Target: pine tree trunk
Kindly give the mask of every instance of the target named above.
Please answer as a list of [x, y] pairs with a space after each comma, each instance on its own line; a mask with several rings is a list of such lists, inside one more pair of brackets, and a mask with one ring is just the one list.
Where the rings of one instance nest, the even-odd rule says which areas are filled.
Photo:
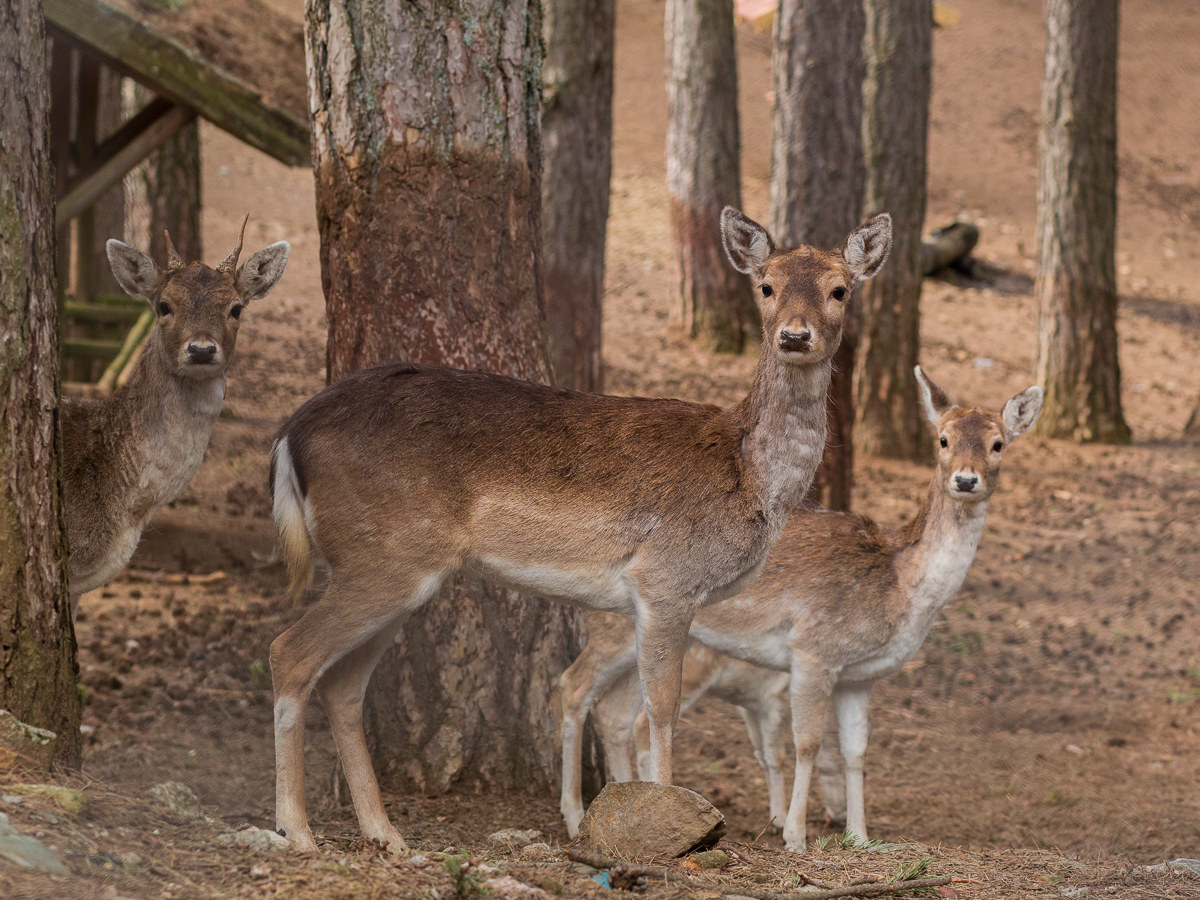
[[70, 767], [79, 767], [81, 702], [76, 689], [75, 637], [67, 595], [65, 522], [61, 494], [58, 415], [58, 345], [54, 271], [55, 267], [53, 189], [49, 144], [49, 88], [42, 4], [36, 0], [0, 0], [0, 423], [0, 629], [0, 706], [22, 721], [56, 732], [55, 761]]
[[855, 372], [855, 450], [874, 456], [919, 460], [929, 455], [913, 370], [919, 359], [919, 304], [922, 280], [921, 243], [926, 201], [927, 144], [932, 61], [932, 10], [930, 0], [867, 0], [864, 49], [863, 144], [865, 167], [865, 215], [890, 212], [893, 218], [893, 245], [887, 266], [877, 277], [861, 286], [856, 296], [861, 325]]
[[149, 208], [149, 244], [151, 257], [160, 263], [167, 258], [166, 240], [163, 231], [169, 231], [172, 241], [185, 262], [204, 259], [200, 220], [201, 204], [201, 170], [199, 122], [194, 120], [163, 145], [151, 159], [145, 170], [146, 195]]
[[[329, 324], [328, 365], [330, 381], [364, 366], [402, 358], [500, 372], [544, 382], [550, 377], [540, 289], [540, 10], [536, 1], [376, 4], [347, 0], [319, 0], [309, 5], [306, 23], [322, 271]], [[558, 676], [579, 649], [579, 617], [571, 610], [460, 578], [408, 624], [397, 643], [404, 649], [383, 659], [367, 695], [367, 715], [376, 768], [387, 783], [432, 791], [459, 784], [549, 789], [557, 785], [556, 720], [550, 704]]]
[[[782, 0], [776, 21], [774, 63], [775, 102], [773, 111], [771, 199], [771, 232], [779, 244], [789, 247], [803, 243], [825, 248], [840, 248], [847, 234], [859, 223], [863, 206], [862, 101], [864, 19], [861, 4], [829, 0]], [[834, 374], [827, 405], [829, 430], [825, 453], [809, 497], [833, 509], [849, 509], [852, 489], [854, 401], [852, 382], [859, 330], [858, 297], [851, 298], [843, 339], [834, 359]]]
[[604, 260], [611, 180], [615, 0], [546, 0], [544, 26], [546, 60], [543, 67], [544, 103], [542, 133], [545, 159], [542, 192], [544, 283], [548, 339], [555, 384], [580, 390], [601, 390], [601, 348]]
[[666, 10], [668, 127], [667, 132], [667, 181], [675, 249], [674, 319], [687, 333], [718, 352], [742, 352], [748, 332], [756, 339], [761, 323], [747, 280], [729, 266], [722, 248], [719, 223], [723, 206], [741, 207], [737, 72], [732, 0], [668, 0]]
[[[101, 195], [94, 205], [95, 246], [92, 255], [93, 264], [95, 268], [94, 282], [97, 293], [118, 294], [123, 293], [112, 272], [104, 246], [107, 240], [113, 238], [126, 241], [125, 226], [126, 201], [125, 186], [122, 182], [115, 185]], [[97, 123], [99, 128], [98, 138], [101, 142], [116, 131], [124, 122], [123, 77], [109, 66], [103, 66], [100, 71]]]
[[1118, 0], [1046, 0], [1047, 39], [1040, 139], [1037, 231], [1039, 255], [1036, 291], [1039, 303], [1038, 380], [1047, 392], [1037, 429], [1040, 434], [1091, 442], [1126, 443], [1132, 438], [1122, 412], [1116, 321], [1118, 303], [1115, 274]]

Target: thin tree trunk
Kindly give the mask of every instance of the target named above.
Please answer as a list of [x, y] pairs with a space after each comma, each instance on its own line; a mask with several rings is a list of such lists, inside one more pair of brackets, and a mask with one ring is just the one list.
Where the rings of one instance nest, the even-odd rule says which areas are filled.
[[144, 169], [147, 204], [149, 209], [149, 245], [151, 257], [160, 263], [168, 257], [164, 230], [169, 231], [172, 241], [185, 262], [204, 259], [200, 221], [201, 205], [201, 169], [199, 123], [194, 120], [163, 145]]
[[544, 105], [542, 132], [545, 158], [542, 193], [544, 284], [548, 339], [555, 384], [594, 392], [601, 389], [601, 343], [604, 260], [611, 181], [615, 0], [546, 0], [544, 26], [546, 60], [543, 67]]
[[[113, 186], [98, 199], [94, 206], [95, 247], [92, 255], [95, 271], [93, 276], [95, 288], [98, 293], [121, 294], [122, 290], [113, 275], [104, 247], [107, 240], [113, 238], [125, 241], [125, 211], [126, 201], [124, 181]], [[107, 65], [100, 69], [99, 102], [97, 121], [99, 130], [98, 139], [102, 141], [118, 129], [124, 122], [123, 77]]]
[[722, 246], [719, 223], [723, 206], [741, 207], [737, 72], [732, 0], [668, 0], [666, 10], [668, 127], [667, 132], [667, 182], [675, 249], [674, 320], [691, 336], [720, 352], [742, 352], [747, 332], [756, 337], [761, 321], [746, 279], [729, 267]]
[[61, 495], [58, 415], [58, 364], [53, 197], [49, 141], [49, 87], [42, 5], [38, 0], [0, 0], [0, 423], [0, 673], [0, 706], [24, 722], [56, 732], [55, 761], [72, 768], [80, 765], [80, 700], [76, 687], [75, 639], [67, 594], [65, 521]]
[[1038, 234], [1039, 264], [1036, 291], [1039, 300], [1038, 379], [1045, 389], [1045, 401], [1036, 429], [1044, 435], [1093, 442], [1126, 443], [1132, 435], [1122, 413], [1116, 320], [1117, 302], [1115, 264], [1117, 132], [1116, 119], [1118, 0], [1046, 0], [1047, 39], [1042, 101], [1042, 125], [1039, 139]]
[[[347, 0], [318, 0], [309, 5], [306, 23], [322, 271], [329, 324], [328, 367], [331, 382], [361, 367], [399, 358], [501, 372], [544, 382], [550, 377], [541, 294], [540, 10], [537, 1], [377, 4]], [[435, 791], [460, 783], [550, 790], [557, 782], [556, 723], [551, 701], [558, 675], [579, 650], [580, 625], [574, 611], [460, 579], [407, 624], [397, 641], [401, 649], [384, 659], [367, 694], [367, 715], [376, 767], [385, 781]]]
[[855, 372], [855, 449], [868, 455], [917, 460], [929, 455], [913, 369], [919, 361], [919, 307], [922, 279], [922, 233], [925, 214], [928, 126], [932, 62], [932, 6], [930, 0], [867, 0], [864, 49], [863, 138], [865, 169], [865, 215], [890, 212], [894, 223], [892, 250], [886, 267], [877, 277], [860, 288], [854, 302], [858, 303], [861, 325]]
[[[770, 228], [777, 242], [788, 247], [803, 243], [825, 248], [838, 248], [860, 219], [863, 205], [862, 100], [864, 18], [861, 3], [835, 0], [782, 0], [776, 21], [774, 63], [775, 102], [773, 114]], [[846, 319], [843, 340], [834, 358], [834, 373], [828, 401], [829, 432], [825, 453], [809, 496], [834, 509], [849, 509], [852, 489], [854, 408], [852, 382], [859, 331], [858, 298], [853, 297]]]

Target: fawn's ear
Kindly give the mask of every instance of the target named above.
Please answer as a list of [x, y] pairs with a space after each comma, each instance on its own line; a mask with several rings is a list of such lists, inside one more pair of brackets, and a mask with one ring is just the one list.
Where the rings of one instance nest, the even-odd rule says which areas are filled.
[[756, 278], [761, 278], [768, 259], [775, 249], [774, 243], [766, 230], [760, 225], [733, 208], [728, 206], [723, 209], [721, 216], [721, 232], [724, 249], [732, 266], [738, 271]]
[[284, 240], [268, 246], [252, 255], [238, 271], [235, 284], [237, 291], [244, 301], [248, 302], [261, 298], [270, 292], [282, 276], [290, 255], [290, 245]]
[[1002, 417], [1009, 441], [1026, 432], [1034, 425], [1042, 408], [1044, 397], [1043, 388], [1035, 385], [1016, 395], [1007, 402], [1002, 413]]
[[116, 239], [111, 239], [106, 242], [106, 252], [113, 274], [117, 281], [126, 292], [133, 296], [149, 300], [153, 294], [159, 279], [159, 271], [151, 258], [146, 254]]
[[935, 429], [939, 427], [942, 416], [954, 405], [942, 389], [925, 375], [919, 365], [913, 369], [920, 389], [923, 408], [928, 419], [933, 425]]
[[860, 281], [874, 277], [886, 261], [892, 245], [892, 219], [888, 213], [881, 213], [866, 222], [847, 236], [842, 252], [844, 257], [856, 279]]

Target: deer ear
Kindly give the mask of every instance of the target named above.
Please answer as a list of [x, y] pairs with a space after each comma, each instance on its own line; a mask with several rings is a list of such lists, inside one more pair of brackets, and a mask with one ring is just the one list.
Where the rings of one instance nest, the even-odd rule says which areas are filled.
[[942, 417], [953, 405], [943, 390], [926, 376], [919, 365], [913, 369], [920, 389], [922, 405], [928, 419], [937, 429]]
[[1044, 395], [1042, 387], [1034, 385], [1009, 400], [1003, 409], [1002, 417], [1007, 435], [1009, 441], [1026, 432], [1035, 424], [1043, 405]]
[[760, 225], [731, 207], [724, 207], [721, 216], [721, 231], [724, 248], [730, 263], [736, 271], [755, 277], [761, 277], [768, 259], [775, 250], [775, 246], [767, 231]]
[[284, 240], [268, 246], [252, 255], [238, 271], [235, 284], [237, 291], [244, 301], [248, 302], [261, 298], [270, 292], [282, 276], [290, 255], [290, 245]]
[[105, 249], [113, 274], [117, 281], [126, 292], [133, 296], [149, 300], [158, 284], [159, 272], [153, 260], [146, 254], [116, 239], [111, 239], [106, 242]]
[[881, 213], [866, 222], [847, 236], [842, 253], [856, 279], [861, 281], [874, 277], [885, 263], [892, 245], [892, 219], [888, 213]]

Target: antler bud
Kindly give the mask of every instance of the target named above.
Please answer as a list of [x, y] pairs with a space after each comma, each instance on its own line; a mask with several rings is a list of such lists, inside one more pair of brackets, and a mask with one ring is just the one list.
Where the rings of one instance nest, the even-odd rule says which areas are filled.
[[217, 267], [216, 271], [231, 275], [235, 272], [239, 256], [242, 248], [245, 228], [249, 218], [248, 213], [243, 222], [237, 243], [231, 252]]
[[168, 255], [168, 270], [185, 267], [185, 263], [177, 251], [170, 236], [168, 231], [164, 229], [164, 236], [166, 240]]

